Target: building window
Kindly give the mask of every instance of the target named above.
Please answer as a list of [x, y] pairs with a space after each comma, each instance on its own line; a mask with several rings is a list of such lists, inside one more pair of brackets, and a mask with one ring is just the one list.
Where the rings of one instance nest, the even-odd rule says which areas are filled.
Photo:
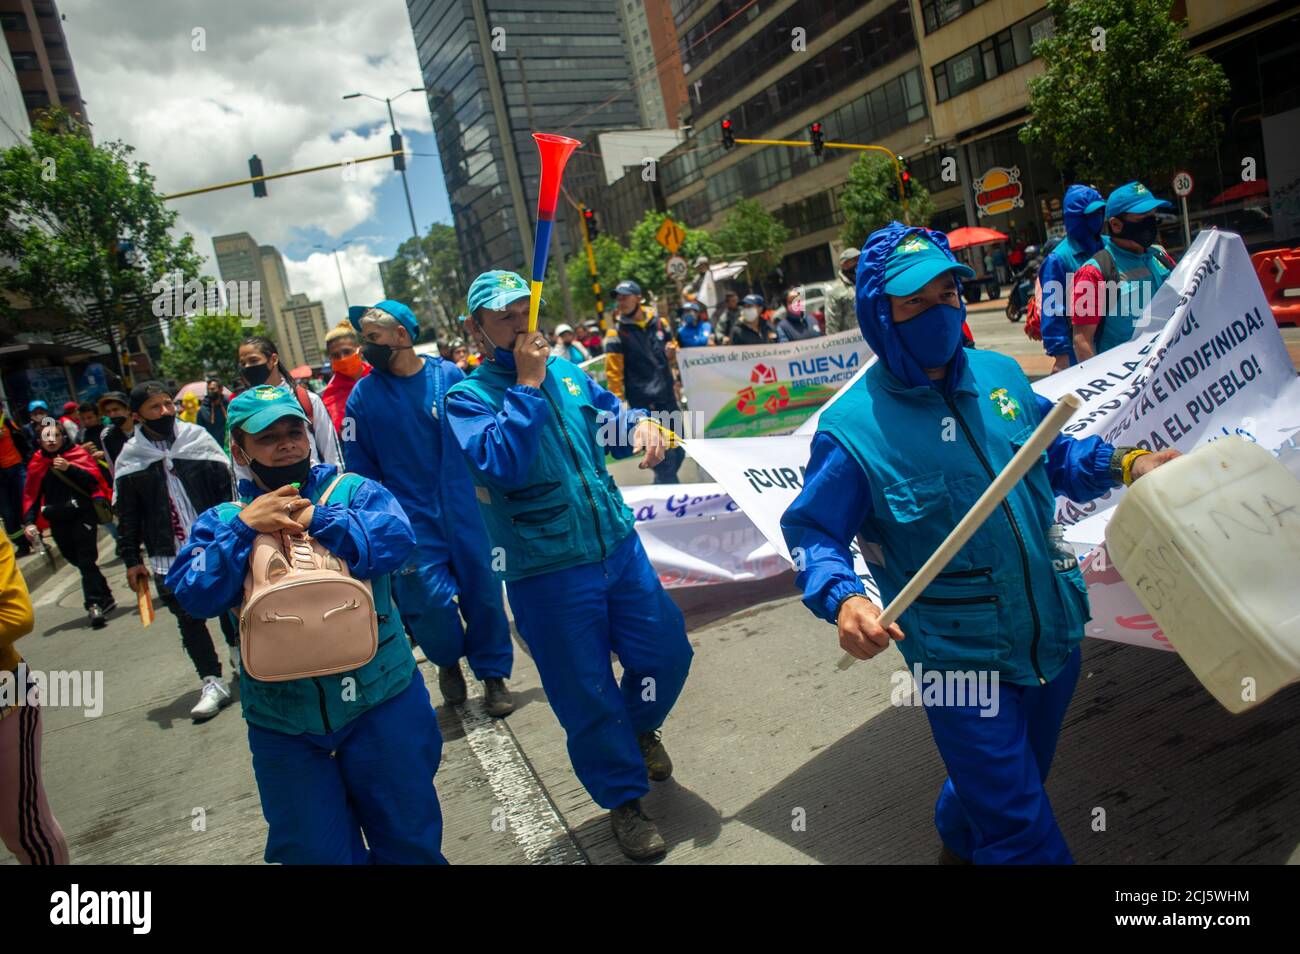
[[1033, 44], [1052, 34], [1052, 18], [1045, 10], [1033, 15], [934, 66], [932, 70], [936, 103], [943, 102], [1010, 71], [1026, 64], [1034, 58]]
[[926, 34], [931, 33], [977, 7], [986, 0], [922, 0], [921, 4], [922, 18]]

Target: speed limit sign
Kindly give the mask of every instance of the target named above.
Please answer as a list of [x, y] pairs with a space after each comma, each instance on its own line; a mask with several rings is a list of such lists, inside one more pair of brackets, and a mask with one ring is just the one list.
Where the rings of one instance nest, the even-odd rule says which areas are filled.
[[1172, 185], [1175, 194], [1180, 197], [1186, 197], [1192, 193], [1194, 183], [1191, 174], [1185, 171], [1178, 171], [1173, 178]]
[[688, 273], [688, 265], [685, 259], [680, 256], [673, 256], [666, 262], [666, 270], [669, 278], [675, 282], [680, 282], [684, 281]]

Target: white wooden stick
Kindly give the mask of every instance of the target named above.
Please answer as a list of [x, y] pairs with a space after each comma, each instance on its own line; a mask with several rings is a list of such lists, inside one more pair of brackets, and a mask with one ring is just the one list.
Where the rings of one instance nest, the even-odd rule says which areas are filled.
[[[939, 547], [884, 610], [879, 619], [880, 626], [887, 627], [897, 620], [920, 594], [938, 575], [988, 518], [1015, 486], [1038, 461], [1042, 454], [1081, 405], [1081, 401], [1075, 394], [1066, 394], [1053, 408], [1003, 470], [994, 480]], [[846, 652], [836, 666], [840, 671], [846, 670], [858, 659]]]

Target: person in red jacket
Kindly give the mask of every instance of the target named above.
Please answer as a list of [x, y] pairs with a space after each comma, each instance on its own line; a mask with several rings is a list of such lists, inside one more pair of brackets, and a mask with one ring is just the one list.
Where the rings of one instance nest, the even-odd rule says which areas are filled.
[[371, 366], [363, 360], [360, 351], [360, 344], [355, 331], [349, 322], [343, 321], [327, 333], [325, 342], [332, 373], [329, 383], [320, 396], [338, 433], [342, 434], [347, 399], [356, 383], [371, 372]]
[[45, 418], [39, 429], [40, 448], [29, 461], [23, 505], [27, 537], [34, 542], [47, 525], [61, 554], [81, 572], [84, 603], [93, 628], [100, 629], [106, 625], [105, 615], [116, 606], [110, 587], [97, 565], [98, 547], [98, 525], [96, 503], [108, 504], [111, 492], [95, 459], [81, 447], [68, 441], [65, 431], [54, 418]]

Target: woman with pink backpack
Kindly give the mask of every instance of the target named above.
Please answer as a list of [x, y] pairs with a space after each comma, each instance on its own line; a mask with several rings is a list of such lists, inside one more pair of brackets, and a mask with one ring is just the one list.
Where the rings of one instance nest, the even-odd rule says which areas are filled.
[[195, 617], [213, 617], [231, 610], [239, 612], [242, 650], [240, 693], [263, 811], [269, 826], [265, 861], [296, 864], [442, 863], [440, 806], [432, 783], [441, 755], [441, 736], [425, 684], [414, 662], [391, 591], [390, 574], [404, 564], [415, 543], [411, 527], [399, 504], [382, 485], [354, 474], [340, 474], [333, 464], [310, 465], [307, 419], [293, 393], [283, 388], [259, 385], [233, 398], [228, 409], [232, 456], [254, 476], [239, 485], [241, 503], [221, 504], [199, 515], [166, 580], [181, 605]]

